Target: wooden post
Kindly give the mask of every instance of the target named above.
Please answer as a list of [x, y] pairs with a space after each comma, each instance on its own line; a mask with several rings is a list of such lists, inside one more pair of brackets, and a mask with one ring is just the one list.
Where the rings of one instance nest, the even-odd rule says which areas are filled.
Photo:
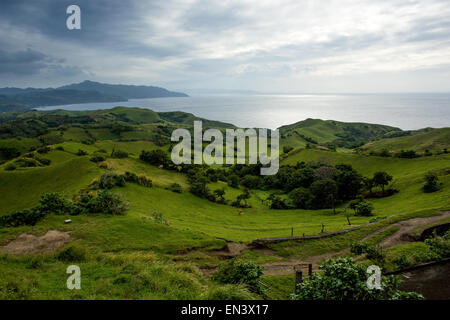
[[293, 237], [294, 229], [292, 226], [291, 231], [291, 237]]
[[310, 281], [312, 278], [312, 264], [309, 264], [308, 267], [308, 277]]
[[302, 271], [300, 270], [296, 270], [295, 275], [295, 291], [293, 292], [297, 293], [298, 291], [297, 285], [301, 283], [302, 281]]

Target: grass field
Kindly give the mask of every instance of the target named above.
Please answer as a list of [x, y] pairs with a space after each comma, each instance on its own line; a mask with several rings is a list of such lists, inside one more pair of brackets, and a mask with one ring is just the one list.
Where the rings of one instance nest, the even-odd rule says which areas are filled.
[[[114, 298], [189, 299], [262, 298], [237, 285], [221, 285], [205, 277], [198, 268], [215, 267], [221, 260], [206, 253], [210, 250], [220, 249], [229, 241], [248, 243], [257, 238], [290, 236], [293, 228], [294, 235], [315, 235], [323, 231], [330, 232], [349, 228], [345, 212], [346, 203], [338, 206], [336, 215], [331, 209], [319, 210], [271, 210], [264, 201], [272, 190], [250, 190], [249, 208], [241, 209], [208, 201], [190, 193], [186, 175], [147, 164], [139, 159], [140, 151], [160, 149], [168, 152], [168, 145], [159, 147], [150, 139], [159, 125], [174, 121], [186, 126], [195, 116], [148, 113], [133, 109], [119, 108], [111, 112], [97, 111], [94, 116], [104, 119], [127, 119], [127, 125], [134, 126], [134, 130], [117, 133], [105, 128], [89, 127], [70, 127], [62, 131], [50, 131], [45, 134], [45, 141], [54, 141], [51, 151], [41, 156], [52, 161], [48, 166], [21, 168], [12, 171], [4, 170], [14, 159], [0, 164], [0, 215], [35, 206], [44, 192], [61, 192], [68, 199], [106, 172], [144, 174], [152, 180], [154, 186], [150, 188], [127, 182], [125, 187], [115, 187], [111, 190], [130, 204], [126, 215], [112, 216], [101, 214], [70, 216], [49, 215], [34, 226], [0, 228], [0, 246], [8, 243], [22, 233], [41, 236], [51, 229], [69, 233], [74, 247], [81, 252], [80, 264], [87, 279], [81, 293], [68, 292], [65, 288], [65, 266], [75, 261], [62, 261], [57, 253], [21, 256], [0, 255], [0, 273], [5, 275], [0, 281], [0, 298], [60, 298], [67, 299]], [[270, 246], [278, 256], [271, 256], [245, 249], [238, 259], [260, 264], [339, 251], [379, 229], [405, 219], [435, 215], [437, 209], [450, 210], [449, 192], [450, 188], [450, 154], [443, 154], [413, 159], [387, 158], [353, 153], [351, 149], [339, 148], [337, 152], [302, 148], [284, 156], [281, 165], [312, 161], [333, 164], [347, 163], [365, 176], [370, 177], [377, 171], [386, 171], [394, 177], [392, 184], [400, 193], [381, 199], [370, 199], [374, 206], [375, 217], [350, 217], [351, 227], [364, 226], [360, 229], [333, 237], [299, 242], [285, 242]], [[357, 129], [372, 135], [383, 134], [393, 128], [358, 124], [344, 125], [315, 120], [307, 125], [302, 124], [286, 128], [283, 144], [298, 147], [306, 146], [307, 141], [295, 132], [315, 139], [320, 143], [333, 141], [349, 130]], [[292, 276], [264, 276], [263, 281], [269, 288], [267, 298], [288, 299], [292, 288]], [[16, 146], [23, 153], [41, 144], [37, 138], [0, 139], [0, 146]], [[424, 174], [430, 171], [437, 172], [441, 185], [440, 191], [428, 194], [422, 192]], [[233, 201], [244, 189], [232, 188], [220, 181], [207, 185], [212, 190], [224, 188], [226, 200]], [[106, 167], [90, 161], [93, 154], [106, 156]], [[395, 232], [394, 227], [369, 240], [375, 243]], [[128, 157], [120, 159], [110, 158], [112, 150], [127, 151]], [[160, 213], [169, 225], [159, 223], [152, 218], [153, 213]], [[177, 194], [169, 189], [173, 183], [179, 184], [183, 191]], [[76, 153], [81, 149], [89, 154], [81, 156]], [[64, 219], [72, 218], [72, 223], [64, 225]], [[375, 141], [373, 145], [390, 140], [398, 138]], [[380, 221], [368, 223], [376, 217]], [[138, 141], [122, 141], [130, 138]]]

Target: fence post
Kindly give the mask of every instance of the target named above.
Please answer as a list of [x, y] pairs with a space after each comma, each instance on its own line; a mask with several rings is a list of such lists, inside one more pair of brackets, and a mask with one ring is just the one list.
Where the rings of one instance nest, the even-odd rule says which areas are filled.
[[312, 273], [312, 264], [309, 264], [308, 267], [308, 276], [309, 280], [311, 280], [313, 276]]
[[294, 293], [298, 293], [298, 290], [297, 285], [301, 283], [302, 281], [302, 271], [300, 270], [294, 270], [296, 271], [295, 274], [295, 288]]

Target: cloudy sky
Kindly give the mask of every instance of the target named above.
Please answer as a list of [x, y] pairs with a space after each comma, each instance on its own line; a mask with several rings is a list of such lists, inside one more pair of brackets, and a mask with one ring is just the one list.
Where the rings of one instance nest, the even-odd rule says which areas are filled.
[[[37, 87], [57, 86], [87, 79], [105, 82], [156, 85], [175, 90], [217, 89], [296, 93], [305, 92], [450, 92], [450, 1], [446, 0], [358, 0], [303, 1], [299, 0], [239, 0], [235, 1], [219, 0], [169, 0], [151, 1], [129, 0], [1, 0], [0, 5], [0, 86]], [[67, 30], [66, 25], [66, 7], [75, 3], [81, 7], [81, 30]]]

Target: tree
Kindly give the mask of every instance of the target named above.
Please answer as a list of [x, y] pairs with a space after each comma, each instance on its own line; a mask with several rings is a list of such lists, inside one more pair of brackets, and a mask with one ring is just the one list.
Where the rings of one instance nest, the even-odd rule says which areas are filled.
[[439, 190], [438, 176], [434, 173], [430, 172], [425, 175], [425, 183], [423, 187], [423, 191], [426, 193], [430, 193]]
[[160, 165], [165, 165], [169, 163], [169, 159], [167, 154], [165, 151], [158, 149], [150, 151], [144, 151], [143, 149], [139, 157], [141, 160], [153, 165], [159, 166]]
[[368, 276], [366, 272], [366, 268], [362, 265], [357, 265], [352, 258], [337, 258], [327, 260], [319, 266], [321, 273], [315, 273], [312, 279], [307, 279], [300, 283], [297, 288], [297, 293], [291, 295], [291, 299], [296, 300], [384, 300], [423, 299], [422, 295], [412, 292], [405, 292], [398, 289], [400, 282], [400, 278], [393, 276], [381, 276], [381, 289], [370, 289], [367, 285]]
[[225, 189], [223, 188], [219, 188], [221, 189], [217, 189], [212, 192], [219, 198], [218, 202], [221, 203], [225, 203], [225, 199], [224, 197], [225, 193]]
[[230, 187], [237, 188], [239, 187], [239, 177], [237, 175], [233, 174], [228, 177], [227, 182]]
[[293, 190], [292, 190], [289, 196], [292, 201], [293, 205], [297, 208], [303, 209], [307, 209], [311, 208], [313, 198], [310, 191], [308, 189], [301, 187], [300, 187]]
[[319, 209], [328, 208], [332, 207], [334, 210], [335, 204], [337, 197], [337, 185], [335, 181], [330, 179], [320, 180], [314, 182], [310, 187], [310, 191], [313, 197], [313, 204], [314, 208]]
[[381, 186], [383, 193], [385, 189], [385, 186], [389, 184], [389, 183], [393, 178], [392, 176], [385, 172], [379, 171], [381, 172], [376, 172], [373, 177], [373, 182], [375, 186]]
[[368, 193], [372, 193], [372, 190], [374, 186], [374, 180], [370, 178], [364, 177], [363, 178], [362, 182], [366, 190], [370, 192]]
[[361, 201], [354, 206], [355, 214], [355, 216], [372, 216], [373, 206], [371, 203], [363, 200], [364, 201]]
[[355, 170], [351, 166], [347, 165], [337, 165], [336, 167], [337, 171], [334, 178], [337, 184], [338, 190], [338, 195], [339, 199], [346, 200], [354, 199], [359, 192], [361, 188], [362, 184], [362, 176]]

